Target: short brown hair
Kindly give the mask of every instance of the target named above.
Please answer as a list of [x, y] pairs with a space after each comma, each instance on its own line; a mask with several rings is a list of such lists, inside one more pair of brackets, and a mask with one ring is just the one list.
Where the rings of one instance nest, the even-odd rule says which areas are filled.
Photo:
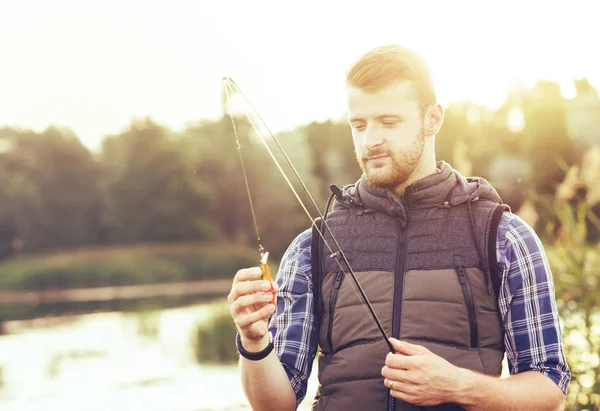
[[372, 49], [361, 56], [349, 69], [346, 74], [346, 84], [366, 91], [377, 91], [394, 82], [407, 80], [414, 82], [414, 89], [423, 115], [429, 105], [434, 104], [437, 99], [430, 70], [422, 56], [410, 49], [397, 45], [386, 45]]

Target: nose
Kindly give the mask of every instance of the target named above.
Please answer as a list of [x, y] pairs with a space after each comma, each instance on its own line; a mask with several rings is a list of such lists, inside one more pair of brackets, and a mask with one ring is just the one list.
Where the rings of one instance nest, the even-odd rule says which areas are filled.
[[368, 125], [365, 129], [363, 136], [362, 147], [367, 150], [370, 151], [383, 144], [384, 140], [384, 137], [382, 132], [372, 125]]

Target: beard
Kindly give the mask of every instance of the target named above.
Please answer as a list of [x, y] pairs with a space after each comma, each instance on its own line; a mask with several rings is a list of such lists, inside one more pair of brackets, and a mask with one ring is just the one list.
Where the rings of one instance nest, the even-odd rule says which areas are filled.
[[[362, 171], [365, 175], [370, 184], [388, 188], [393, 188], [406, 182], [418, 166], [420, 162], [424, 149], [424, 133], [422, 129], [414, 142], [406, 151], [400, 152], [394, 152], [388, 148], [382, 147], [375, 150], [364, 152], [359, 159], [357, 155], [357, 160]], [[369, 158], [381, 155], [390, 156], [381, 160], [375, 160], [369, 163]]]

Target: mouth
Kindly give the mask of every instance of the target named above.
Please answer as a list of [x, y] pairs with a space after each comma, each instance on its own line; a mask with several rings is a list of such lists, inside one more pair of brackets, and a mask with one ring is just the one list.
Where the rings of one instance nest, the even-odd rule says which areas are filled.
[[389, 156], [385, 154], [380, 154], [382, 155], [378, 155], [370, 157], [366, 159], [367, 162], [377, 160], [383, 159], [389, 157]]

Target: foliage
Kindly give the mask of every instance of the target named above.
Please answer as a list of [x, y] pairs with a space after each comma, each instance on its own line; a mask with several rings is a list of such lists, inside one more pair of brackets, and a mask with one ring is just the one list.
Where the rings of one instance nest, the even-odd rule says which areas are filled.
[[237, 331], [231, 316], [228, 305], [218, 304], [214, 309], [208, 320], [200, 323], [194, 331], [192, 338], [192, 344], [196, 361], [203, 364], [214, 364], [233, 363], [237, 361], [238, 357], [237, 349], [235, 343], [235, 339]]
[[591, 409], [600, 409], [600, 309], [597, 298], [600, 293], [600, 273], [598, 269], [600, 262], [600, 247], [587, 243], [587, 232], [589, 228], [589, 205], [579, 204], [575, 208], [570, 204], [560, 201], [555, 201], [554, 206], [561, 227], [548, 251], [549, 261], [555, 278], [557, 301], [562, 322], [566, 355], [573, 377], [569, 388], [567, 410], [571, 411]]
[[[231, 118], [225, 117], [217, 121], [206, 121], [190, 126], [184, 131], [182, 139], [185, 143], [197, 175], [201, 176], [210, 194], [210, 212], [211, 220], [218, 228], [218, 236], [224, 240], [249, 244], [256, 248], [257, 240], [239, 155], [242, 155], [260, 235], [264, 246], [275, 259], [279, 259], [293, 237], [311, 225], [309, 221], [261, 142], [262, 138], [290, 176], [292, 172], [275, 144], [263, 130], [259, 136], [246, 119], [239, 117], [234, 117], [242, 151], [237, 150]], [[303, 168], [307, 158], [302, 149], [302, 134], [291, 133], [279, 138], [280, 143], [292, 159], [303, 179], [310, 183], [311, 177], [309, 172]], [[299, 184], [292, 178], [296, 190], [300, 189]], [[286, 224], [281, 224], [284, 217]]]
[[[198, 241], [228, 242], [257, 246], [239, 155], [243, 157], [262, 242], [276, 259], [280, 258], [292, 239], [311, 224], [265, 147], [270, 147], [313, 217], [317, 215], [278, 146], [253, 114], [248, 118], [259, 127], [256, 131], [246, 116], [237, 115], [196, 122], [177, 133], [148, 118], [135, 120], [118, 134], [106, 136], [99, 152], [91, 153], [70, 130], [53, 126], [40, 133], [14, 128], [0, 129], [0, 257], [19, 251], [26, 253], [96, 244], [119, 244]], [[444, 125], [436, 138], [436, 157], [454, 164], [462, 173], [494, 177], [492, 183], [511, 206], [521, 206], [524, 191], [532, 189], [538, 194], [552, 196], [569, 166], [578, 161], [577, 145], [568, 133], [569, 104], [555, 83], [540, 82], [530, 89], [515, 88], [503, 106], [495, 110], [464, 102], [451, 103], [446, 109]], [[322, 211], [330, 194], [329, 184], [341, 186], [355, 182], [360, 175], [349, 126], [344, 119], [311, 123], [277, 135], [278, 139]], [[515, 159], [530, 164], [531, 174], [523, 177], [526, 181], [504, 180], [492, 172], [497, 159], [504, 165]], [[514, 111], [522, 112], [523, 120], [520, 131], [511, 126], [511, 117]], [[539, 208], [539, 229], [552, 219], [552, 215]], [[241, 151], [237, 150], [232, 118], [239, 135]]]
[[[171, 282], [222, 279], [231, 279], [241, 267], [257, 266], [258, 260], [258, 251], [240, 245], [195, 243], [161, 244], [139, 244], [126, 246], [90, 247], [60, 252], [13, 257], [0, 265], [0, 290], [45, 291], [59, 289], [148, 284], [156, 283], [167, 284]], [[151, 297], [134, 300], [116, 298], [106, 301], [82, 301], [35, 304], [0, 302], [0, 320], [33, 318], [41, 316], [112, 310], [123, 311], [134, 310], [143, 312], [149, 308], [159, 306], [163, 308], [191, 303], [214, 294], [210, 293], [203, 296], [177, 296]], [[152, 326], [152, 317], [140, 318], [140, 327]], [[278, 264], [274, 260], [271, 265], [275, 270]]]
[[25, 242], [28, 248], [34, 250], [67, 247], [93, 243], [98, 240], [99, 218], [101, 199], [98, 183], [100, 176], [100, 169], [90, 153], [70, 131], [51, 127], [40, 134], [25, 130], [0, 129], [0, 141], [7, 142], [9, 149], [0, 154], [0, 221], [10, 225]]
[[105, 138], [100, 161], [103, 170], [102, 189], [104, 195], [103, 220], [104, 240], [111, 243], [129, 243], [133, 242], [206, 240], [214, 233], [209, 220], [203, 217], [208, 215], [208, 202], [209, 194], [200, 175], [194, 173], [184, 146], [173, 133], [146, 118], [145, 121], [134, 122], [130, 128], [119, 135]]
[[311, 172], [316, 178], [318, 184], [317, 197], [324, 203], [331, 194], [329, 185], [333, 183], [339, 186], [354, 183], [360, 176], [361, 171], [357, 163], [350, 127], [347, 122], [341, 121], [335, 122], [330, 120], [322, 123], [313, 122], [305, 127], [306, 140], [312, 165]]
[[0, 289], [31, 290], [95, 287], [115, 285], [130, 285], [225, 278], [231, 278], [240, 267], [257, 265], [257, 252], [244, 246], [195, 243], [187, 243], [167, 244], [140, 244], [117, 247], [90, 247], [55, 253], [50, 253], [13, 258], [0, 265]]

